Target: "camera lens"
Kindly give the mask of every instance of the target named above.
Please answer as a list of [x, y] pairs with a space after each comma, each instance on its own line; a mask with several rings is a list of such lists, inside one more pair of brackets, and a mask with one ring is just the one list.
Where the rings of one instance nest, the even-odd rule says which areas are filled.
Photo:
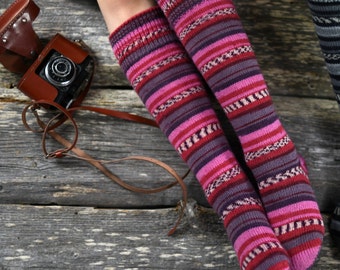
[[46, 66], [45, 69], [45, 74], [48, 80], [48, 81], [57, 86], [67, 86], [71, 84], [74, 80], [76, 76], [76, 68], [74, 62], [67, 58], [63, 56], [58, 56], [50, 61]]

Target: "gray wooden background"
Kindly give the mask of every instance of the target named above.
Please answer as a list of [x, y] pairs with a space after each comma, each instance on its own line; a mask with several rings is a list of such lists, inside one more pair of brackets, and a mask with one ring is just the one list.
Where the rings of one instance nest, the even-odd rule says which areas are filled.
[[[190, 202], [186, 215], [176, 235], [168, 237], [167, 232], [175, 222], [178, 214], [176, 206], [181, 197], [181, 192], [178, 186], [168, 191], [153, 195], [136, 194], [125, 190], [113, 183], [94, 168], [81, 161], [71, 159], [45, 160], [41, 151], [41, 136], [26, 131], [21, 122], [21, 110], [29, 100], [15, 88], [20, 77], [12, 74], [0, 67], [0, 143], [1, 147], [0, 164], [0, 269], [234, 269], [238, 269], [238, 264], [233, 250], [216, 215], [209, 209], [202, 192], [194, 177], [190, 175], [186, 180], [189, 192]], [[337, 106], [317, 41], [306, 1], [288, 0], [269, 1], [265, 0], [248, 1], [238, 0], [236, 4], [266, 78], [278, 112], [285, 126], [308, 165], [312, 184], [327, 224], [329, 213], [340, 198], [339, 166], [340, 162], [340, 112]], [[93, 84], [84, 104], [121, 110], [149, 116], [144, 107], [129, 85], [113, 56], [108, 40], [108, 35], [95, 0], [36, 0], [42, 11], [34, 25], [40, 37], [48, 42], [57, 32], [71, 39], [83, 39], [92, 49], [97, 61], [97, 68]], [[159, 130], [86, 112], [75, 114], [80, 130], [79, 147], [98, 158], [113, 159], [133, 155], [145, 155], [157, 158], [169, 164], [182, 174], [188, 169]], [[127, 162], [109, 166], [115, 173], [130, 183], [146, 187], [168, 183], [173, 180], [161, 170], [149, 164], [134, 162]], [[328, 232], [315, 269], [340, 269], [340, 256]], [[1, 0], [0, 5], [1, 14], [12, 1]], [[49, 148], [58, 147], [53, 141], [48, 141]], [[64, 130], [71, 136], [72, 128]]]

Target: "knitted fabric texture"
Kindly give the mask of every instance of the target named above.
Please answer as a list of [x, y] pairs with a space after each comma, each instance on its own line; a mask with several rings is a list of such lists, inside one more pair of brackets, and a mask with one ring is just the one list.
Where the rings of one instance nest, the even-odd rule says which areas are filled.
[[208, 201], [223, 221], [227, 234], [235, 249], [242, 269], [290, 269], [290, 260], [286, 252], [282, 247], [268, 221], [260, 200], [256, 192], [237, 162], [229, 146], [198, 72], [174, 33], [170, 28], [161, 10], [156, 7], [134, 17], [109, 36], [116, 57], [130, 82], [173, 146], [195, 174], [205, 193]]
[[331, 80], [332, 85], [335, 93], [338, 104], [340, 105], [340, 2], [337, 0], [307, 0], [312, 14], [313, 20], [320, 45]]
[[242, 146], [246, 163], [251, 170], [256, 179], [261, 198], [269, 220], [278, 238], [291, 257], [293, 269], [307, 269], [314, 263], [321, 246], [324, 232], [323, 221], [305, 170], [293, 143], [282, 126], [274, 109], [273, 104], [253, 50], [239, 18], [233, 2], [229, 0], [171, 0], [157, 0], [158, 4], [199, 71], [223, 108], [238, 136]]

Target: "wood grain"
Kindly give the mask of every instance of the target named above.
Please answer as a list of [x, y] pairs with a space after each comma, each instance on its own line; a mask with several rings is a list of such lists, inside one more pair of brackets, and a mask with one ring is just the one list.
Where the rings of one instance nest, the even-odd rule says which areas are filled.
[[[178, 233], [173, 238], [165, 236], [177, 217], [176, 206], [181, 199], [181, 192], [179, 187], [151, 196], [136, 194], [125, 190], [113, 183], [85, 162], [73, 159], [47, 160], [43, 157], [41, 149], [41, 136], [25, 130], [21, 121], [21, 111], [29, 100], [15, 88], [21, 76], [10, 73], [0, 66], [0, 237], [2, 245], [0, 249], [0, 269], [46, 269], [50, 268], [67, 269], [238, 269], [238, 265], [233, 251], [224, 234], [223, 227], [215, 215], [210, 210], [199, 185], [192, 174], [186, 179], [193, 215], [185, 219]], [[311, 183], [316, 193], [317, 200], [323, 212], [329, 213], [339, 199], [340, 187], [340, 126], [340, 112], [335, 100], [306, 2], [295, 0], [258, 0], [254, 1], [238, 0], [236, 4], [243, 23], [255, 50], [281, 120], [308, 165]], [[94, 81], [84, 104], [126, 111], [149, 117], [143, 105], [130, 86], [112, 53], [104, 23], [94, 0], [36, 0], [42, 11], [33, 26], [46, 44], [57, 32], [71, 39], [83, 39], [91, 48], [97, 64]], [[102, 159], [114, 159], [136, 154], [151, 156], [167, 163], [183, 174], [188, 169], [161, 132], [157, 129], [97, 115], [92, 113], [82, 112], [75, 115], [80, 131], [78, 146], [93, 156]], [[110, 165], [112, 171], [128, 182], [142, 187], [157, 186], [174, 181], [165, 172], [148, 164], [135, 162]], [[340, 261], [340, 256], [328, 232], [315, 269], [336, 269]], [[72, 126], [68, 125], [60, 131], [71, 139], [73, 134]], [[13, 1], [1, 0], [0, 13]], [[48, 139], [48, 149], [55, 149], [60, 146]], [[324, 219], [327, 224], [329, 216], [325, 214]]]
[[[177, 217], [177, 212], [173, 209], [144, 210], [102, 209], [90, 207], [34, 206], [12, 205], [0, 205], [2, 210], [2, 225], [0, 235], [2, 242], [6, 244], [0, 250], [0, 269], [146, 269], [162, 269], [166, 270], [179, 269], [184, 270], [193, 269], [197, 270], [210, 269], [239, 269], [235, 253], [226, 237], [223, 227], [215, 214], [209, 209], [199, 207], [192, 201], [188, 208], [187, 214], [178, 231], [171, 237], [166, 235]], [[330, 237], [327, 232], [319, 258], [313, 269], [335, 270], [340, 263], [340, 257], [334, 253], [334, 247]]]
[[[14, 89], [1, 91], [0, 98], [17, 101], [15, 102], [1, 102], [1, 109], [7, 113], [0, 114], [0, 137], [2, 148], [2, 156], [0, 160], [1, 169], [3, 173], [0, 177], [2, 188], [7, 191], [0, 196], [5, 203], [53, 203], [67, 205], [94, 205], [118, 207], [136, 207], [146, 205], [175, 205], [180, 197], [180, 190], [176, 188], [161, 195], [143, 196], [131, 193], [112, 183], [96, 170], [82, 161], [70, 159], [58, 160], [44, 160], [41, 149], [41, 135], [27, 132], [21, 122], [21, 111], [27, 98]], [[327, 212], [331, 211], [338, 198], [340, 189], [338, 172], [340, 139], [337, 135], [340, 117], [337, 106], [334, 101], [312, 98], [305, 98], [284, 96], [280, 97], [274, 96], [274, 101], [283, 124], [295, 143], [299, 152], [305, 157], [310, 173], [310, 179], [322, 210]], [[145, 155], [160, 159], [175, 168], [182, 175], [188, 169], [164, 136], [158, 129], [114, 119], [83, 111], [75, 116], [80, 129], [79, 147], [98, 159], [115, 159], [133, 155]], [[84, 104], [100, 106], [132, 112], [148, 117], [148, 114], [136, 94], [131, 90], [96, 90], [90, 93]], [[135, 162], [111, 166], [113, 171], [126, 180], [140, 186], [156, 186], [173, 181], [165, 172], [149, 164]], [[201, 203], [205, 204], [204, 196], [195, 178], [191, 174], [187, 180], [190, 195]], [[68, 126], [63, 131], [71, 141], [73, 132], [72, 126]], [[49, 140], [48, 148], [52, 150], [57, 149], [58, 145]], [[69, 190], [73, 188], [72, 193], [67, 193], [64, 189]], [[31, 184], [34, 183], [34, 188], [29, 192]]]

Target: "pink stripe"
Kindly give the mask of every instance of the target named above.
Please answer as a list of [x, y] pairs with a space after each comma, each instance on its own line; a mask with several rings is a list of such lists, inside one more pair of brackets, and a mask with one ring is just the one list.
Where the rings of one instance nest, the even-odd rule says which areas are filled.
[[[124, 37], [121, 42], [117, 43], [118, 44], [113, 44], [113, 50], [118, 54], [122, 53], [122, 49], [125, 49], [127, 45], [129, 45], [135, 42], [136, 40], [137, 39], [149, 34], [149, 33], [157, 30], [162, 27], [166, 26], [166, 24], [164, 24], [164, 19], [156, 19], [145, 25], [144, 24], [136, 28], [131, 32], [124, 36]], [[125, 22], [129, 24], [129, 21]], [[118, 28], [117, 33], [119, 30]], [[121, 45], [124, 44], [123, 46]]]
[[[181, 78], [166, 85], [162, 88], [160, 88], [157, 92], [150, 96], [146, 103], [146, 107], [151, 111], [153, 111], [159, 106], [180, 93], [193, 87], [198, 85], [198, 79], [196, 75], [197, 74], [191, 74], [189, 75]], [[187, 84], [183, 84], [183, 80], [188, 82]], [[182, 88], [178, 86], [182, 84]], [[151, 104], [153, 105], [151, 108]]]
[[[231, 151], [227, 151], [211, 160], [209, 163], [204, 166], [197, 172], [196, 176], [200, 182], [204, 190], [205, 189], [206, 189], [211, 182], [215, 180], [223, 174], [231, 169], [236, 166], [236, 161], [234, 156], [232, 152]], [[215, 167], [220, 164], [226, 163], [226, 160], [231, 160], [234, 162], [231, 162], [227, 165], [218, 170]], [[209, 175], [210, 179], [207, 179], [207, 175]], [[213, 175], [212, 173], [213, 170]]]
[[[194, 62], [197, 63], [200, 57], [204, 60], [202, 62], [198, 64], [198, 68], [201, 68], [210, 61], [226, 53], [231, 50], [244, 45], [250, 45], [249, 42], [245, 42], [244, 38], [245, 39], [247, 38], [246, 34], [242, 33], [241, 34], [237, 34], [225, 37], [225, 38], [214, 43], [198, 51], [193, 57]], [[216, 48], [221, 45], [225, 45], [220, 50], [216, 50]], [[208, 55], [209, 59], [206, 58]], [[241, 43], [241, 39], [243, 39], [242, 41]]]
[[[242, 248], [244, 249], [242, 253], [243, 254], [238, 254], [239, 258], [243, 258], [247, 256], [249, 253], [251, 251], [256, 247], [264, 243], [273, 242], [278, 242], [277, 238], [275, 236], [272, 229], [273, 228], [268, 227], [262, 226], [249, 229], [240, 235], [235, 242], [234, 245], [235, 250], [238, 251]], [[252, 242], [248, 242], [248, 244], [245, 248], [242, 246], [251, 238], [256, 238]], [[267, 237], [269, 236], [258, 238], [262, 234], [270, 234], [273, 236], [271, 237]]]
[[179, 48], [177, 44], [172, 43], [159, 49], [135, 62], [128, 70], [126, 74], [126, 76], [131, 80], [129, 81], [134, 81], [137, 77], [141, 75], [141, 73], [145, 72], [147, 68], [149, 68], [156, 64], [165, 59], [169, 56], [174, 55], [178, 53], [182, 53], [183, 51]]
[[[277, 219], [280, 221], [271, 225], [274, 227], [278, 227], [297, 220], [304, 220], [311, 217], [311, 215], [315, 216], [317, 214], [313, 213], [296, 215], [295, 216], [294, 213], [295, 212], [308, 209], [313, 209], [318, 210], [318, 206], [316, 202], [312, 201], [305, 201], [297, 203], [291, 204], [289, 206], [283, 207], [279, 209], [274, 211], [268, 212], [268, 217], [270, 220]], [[287, 219], [283, 219], [283, 216], [287, 215], [287, 213], [292, 215], [294, 216], [289, 216]]]
[[272, 130], [274, 130], [281, 126], [280, 120], [276, 120], [275, 122], [261, 129], [249, 134], [242, 136], [239, 137], [242, 145], [249, 144], [247, 143], [254, 142], [258, 142], [254, 144], [251, 144], [248, 148], [243, 148], [244, 152], [248, 153], [256, 149], [260, 149], [265, 147], [279, 140], [285, 136], [287, 135], [284, 129], [281, 129], [281, 132], [279, 132], [274, 136], [268, 139], [264, 140], [261, 139], [262, 136]]
[[[266, 89], [266, 85], [262, 74], [259, 74], [245, 79], [230, 86], [222, 91], [215, 93], [217, 98], [220, 100], [224, 98], [225, 95], [234, 92], [240, 94], [230, 97], [224, 104], [220, 104], [224, 107], [228, 106], [242, 99], [243, 98], [260, 91]], [[257, 87], [251, 87], [248, 91], [244, 91], [244, 89], [250, 88], [248, 87], [250, 86], [262, 81], [264, 83], [262, 84]]]
[[318, 255], [321, 247], [314, 247], [312, 248], [304, 249], [299, 253], [293, 256], [292, 257], [293, 266], [294, 268], [292, 269], [298, 269], [296, 270], [303, 269], [310, 269], [310, 268], [314, 263], [314, 262]]
[[[188, 127], [189, 123], [195, 123], [196, 130], [200, 130], [201, 128], [206, 126], [211, 123], [215, 123], [217, 122], [216, 117], [214, 110], [210, 109], [208, 109], [197, 114], [178, 126], [177, 128], [172, 131], [168, 138], [172, 143], [175, 148], [176, 148], [186, 139], [191, 136], [194, 131], [190, 129], [187, 133], [183, 133], [183, 129], [184, 130]], [[201, 120], [209, 116], [213, 117], [209, 117], [209, 121], [202, 122], [204, 121]], [[175, 139], [179, 136], [183, 139], [178, 139], [176, 142]]]
[[[183, 28], [187, 26], [188, 24], [192, 23], [193, 20], [196, 20], [207, 14], [209, 12], [226, 8], [234, 8], [234, 6], [230, 3], [229, 3], [222, 1], [221, 0], [219, 4], [216, 3], [217, 1], [204, 1], [199, 5], [192, 5], [192, 6], [186, 15], [179, 17], [175, 27], [176, 27], [176, 32], [182, 32]], [[193, 14], [197, 15], [194, 17], [190, 16]], [[214, 6], [213, 5], [213, 9], [211, 5], [212, 3], [213, 2]]]

